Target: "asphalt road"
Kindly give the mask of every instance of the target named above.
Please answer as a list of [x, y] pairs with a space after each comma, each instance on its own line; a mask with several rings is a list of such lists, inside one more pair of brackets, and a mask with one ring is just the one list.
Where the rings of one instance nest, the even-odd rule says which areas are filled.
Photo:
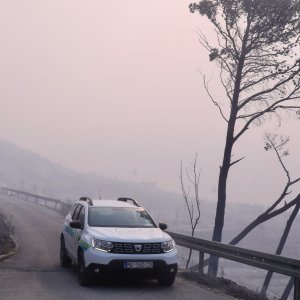
[[0, 207], [1, 211], [10, 216], [15, 229], [16, 238], [19, 244], [19, 251], [14, 255], [3, 262], [0, 262], [0, 299], [20, 299], [24, 300], [45, 299], [119, 299], [125, 300], [144, 299], [173, 299], [233, 300], [232, 297], [221, 295], [177, 277], [175, 284], [171, 287], [160, 287], [155, 280], [139, 281], [123, 281], [99, 283], [89, 287], [81, 287], [77, 282], [77, 271], [75, 266], [65, 269], [61, 268], [59, 264], [59, 238], [63, 217], [52, 211], [46, 208], [32, 204], [16, 198], [0, 195]]

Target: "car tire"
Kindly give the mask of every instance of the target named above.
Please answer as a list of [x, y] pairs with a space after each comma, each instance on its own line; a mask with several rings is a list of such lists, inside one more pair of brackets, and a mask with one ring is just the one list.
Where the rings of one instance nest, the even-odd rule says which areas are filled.
[[91, 282], [91, 275], [89, 271], [85, 266], [84, 254], [83, 251], [80, 251], [78, 257], [78, 280], [80, 285], [83, 286], [88, 286]]
[[173, 284], [175, 281], [176, 275], [171, 274], [164, 277], [160, 278], [158, 278], [158, 282], [160, 286], [169, 286], [173, 285]]
[[61, 237], [60, 254], [60, 265], [63, 267], [69, 267], [71, 265], [72, 261], [69, 257], [66, 250], [65, 245], [64, 239], [65, 238]]

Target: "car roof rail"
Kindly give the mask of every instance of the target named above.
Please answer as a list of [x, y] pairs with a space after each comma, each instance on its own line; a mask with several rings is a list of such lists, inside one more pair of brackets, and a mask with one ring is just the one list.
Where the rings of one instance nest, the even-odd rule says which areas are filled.
[[93, 202], [91, 198], [90, 197], [82, 196], [82, 198], [81, 196], [79, 200], [84, 201], [88, 203], [88, 205], [93, 206]]
[[140, 207], [139, 203], [135, 200], [131, 198], [125, 197], [120, 197], [116, 200], [126, 202], [132, 202], [135, 206]]

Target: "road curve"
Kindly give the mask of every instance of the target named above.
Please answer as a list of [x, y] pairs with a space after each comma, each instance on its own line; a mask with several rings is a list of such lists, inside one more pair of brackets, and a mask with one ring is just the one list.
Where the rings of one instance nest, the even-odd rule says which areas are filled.
[[25, 201], [8, 196], [0, 195], [0, 209], [7, 215], [11, 215], [12, 224], [14, 225], [16, 238], [20, 246], [19, 250], [15, 255], [0, 263], [0, 299], [12, 300], [19, 299], [26, 300], [41, 299], [45, 300], [52, 299], [108, 299], [113, 300], [122, 298], [122, 300], [147, 299], [155, 300], [164, 299], [184, 299], [223, 300], [232, 300], [232, 297], [218, 294], [184, 280], [177, 278], [175, 283], [172, 287], [168, 288], [158, 286], [157, 282], [153, 280], [129, 282], [124, 281], [101, 283], [88, 287], [81, 287], [77, 282], [77, 272], [75, 266], [67, 269], [64, 269], [59, 266], [59, 236], [62, 223], [63, 217], [48, 209]]

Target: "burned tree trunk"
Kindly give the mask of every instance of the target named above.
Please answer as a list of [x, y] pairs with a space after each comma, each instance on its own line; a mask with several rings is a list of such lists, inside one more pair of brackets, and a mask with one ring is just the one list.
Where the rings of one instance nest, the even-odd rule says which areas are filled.
[[[288, 220], [278, 246], [276, 251], [275, 254], [280, 255], [281, 255], [283, 249], [287, 240], [289, 234], [293, 223], [299, 211], [300, 207], [300, 202], [298, 202], [294, 208], [294, 209]], [[266, 292], [267, 290], [273, 274], [273, 272], [269, 271], [268, 272], [264, 281], [261, 292], [261, 295], [266, 296]]]

